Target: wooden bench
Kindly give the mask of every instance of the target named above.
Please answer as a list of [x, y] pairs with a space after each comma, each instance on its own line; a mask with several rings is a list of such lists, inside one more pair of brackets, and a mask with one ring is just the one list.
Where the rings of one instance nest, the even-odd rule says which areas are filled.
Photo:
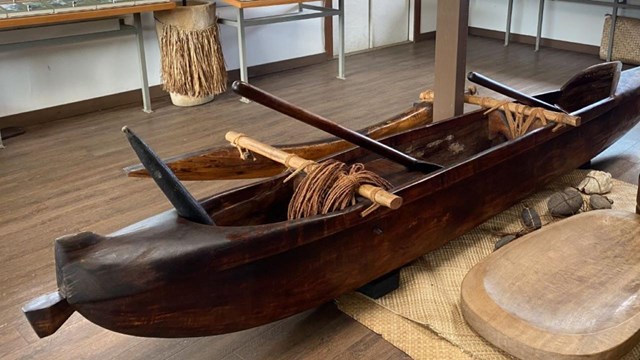
[[121, 21], [117, 30], [92, 33], [27, 41], [18, 41], [6, 44], [0, 44], [0, 50], [14, 50], [49, 44], [61, 44], [120, 36], [127, 35], [135, 35], [136, 39], [140, 67], [141, 87], [143, 102], [143, 108], [145, 112], [151, 112], [151, 108], [143, 39], [143, 33], [141, 17], [140, 13], [171, 9], [176, 7], [174, 1], [135, 5], [133, 1], [130, 6], [125, 6], [93, 10], [78, 11], [15, 17], [0, 19], [0, 31], [24, 27], [43, 27], [65, 23], [119, 17], [133, 13], [134, 26], [126, 25]]

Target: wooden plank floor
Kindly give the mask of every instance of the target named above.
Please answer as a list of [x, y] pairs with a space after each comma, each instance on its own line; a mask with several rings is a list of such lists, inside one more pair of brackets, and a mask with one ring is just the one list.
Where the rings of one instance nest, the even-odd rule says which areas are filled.
[[[39, 341], [20, 312], [20, 306], [33, 297], [55, 290], [52, 240], [59, 236], [84, 230], [108, 233], [169, 208], [168, 203], [150, 181], [126, 178], [119, 169], [134, 162], [134, 156], [120, 130], [123, 125], [130, 126], [164, 157], [224, 143], [223, 133], [232, 129], [252, 135], [268, 143], [298, 142], [323, 136], [320, 132], [254, 104], [242, 104], [234, 94], [226, 93], [210, 104], [193, 108], [172, 107], [166, 100], [154, 103], [155, 113], [147, 114], [136, 108], [120, 108], [62, 120], [28, 128], [27, 134], [6, 141], [7, 148], [0, 151], [0, 293], [0, 358], [23, 359], [288, 359], [313, 358], [332, 359], [403, 359], [406, 355], [329, 304], [270, 325], [228, 335], [193, 339], [145, 339], [116, 334], [97, 327], [76, 314], [53, 336]], [[252, 79], [252, 83], [354, 129], [380, 121], [407, 108], [420, 92], [433, 84], [434, 41], [393, 47], [347, 57], [347, 81], [335, 80], [336, 61]], [[575, 72], [599, 61], [595, 56], [545, 49], [536, 54], [530, 46], [514, 44], [505, 49], [500, 41], [473, 37], [469, 40], [468, 69], [482, 72], [525, 92], [532, 93], [556, 88]], [[640, 167], [637, 150], [640, 143], [640, 128], [636, 128], [594, 162], [595, 166], [612, 172], [616, 178], [636, 183]], [[227, 182], [188, 183], [189, 189], [198, 197], [241, 183]]]

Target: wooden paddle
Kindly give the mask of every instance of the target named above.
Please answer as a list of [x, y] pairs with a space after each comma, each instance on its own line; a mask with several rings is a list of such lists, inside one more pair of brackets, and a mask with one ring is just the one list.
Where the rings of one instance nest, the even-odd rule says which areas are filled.
[[146, 144], [126, 126], [121, 129], [126, 135], [128, 140], [139, 159], [167, 198], [175, 208], [179, 216], [194, 222], [207, 225], [214, 225], [213, 221], [199, 203], [198, 203], [167, 166], [153, 151], [150, 147]]
[[420, 171], [427, 173], [441, 169], [442, 166], [424, 161], [413, 157], [354, 131], [344, 127], [330, 120], [303, 109], [247, 83], [239, 81], [235, 81], [232, 86], [234, 92], [246, 98], [289, 116], [295, 119], [332, 134], [406, 167], [411, 170]]
[[566, 111], [558, 107], [523, 93], [476, 72], [469, 72], [467, 76], [468, 80], [482, 86], [519, 101], [523, 104], [535, 107], [540, 107], [552, 111], [566, 113]]
[[622, 67], [622, 63], [618, 61], [613, 61], [594, 65], [589, 67], [577, 74], [564, 84], [560, 90], [559, 95], [555, 101], [556, 105], [553, 105], [534, 97], [525, 94], [485, 76], [471, 71], [467, 76], [470, 81], [483, 86], [519, 101], [526, 105], [542, 108], [553, 111], [567, 113], [571, 113], [614, 95], [618, 84]]
[[565, 83], [560, 90], [560, 95], [556, 102], [557, 105], [570, 112], [579, 110], [586, 106], [597, 102], [603, 99], [614, 96], [620, 76], [622, 67], [622, 63], [618, 61], [613, 61], [594, 65], [573, 76], [570, 80]]

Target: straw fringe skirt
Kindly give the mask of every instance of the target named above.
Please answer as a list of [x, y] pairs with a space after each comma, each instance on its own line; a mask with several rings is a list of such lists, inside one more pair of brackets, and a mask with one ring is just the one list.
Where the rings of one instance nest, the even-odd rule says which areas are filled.
[[187, 6], [156, 13], [156, 23], [160, 45], [163, 88], [170, 93], [195, 98], [206, 98], [224, 92], [227, 86], [227, 74], [216, 21], [215, 8], [215, 3], [193, 1]]

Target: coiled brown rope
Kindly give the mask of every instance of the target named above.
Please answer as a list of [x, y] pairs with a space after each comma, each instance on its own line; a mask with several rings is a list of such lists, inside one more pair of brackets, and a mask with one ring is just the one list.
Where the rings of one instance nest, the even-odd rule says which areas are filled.
[[[358, 187], [364, 184], [368, 184], [387, 189], [391, 187], [390, 183], [375, 173], [365, 170], [363, 164], [355, 164], [349, 167], [345, 164], [334, 160], [329, 160], [320, 164], [303, 179], [296, 189], [289, 204], [288, 211], [288, 219], [296, 219], [341, 210], [356, 203], [355, 195]], [[374, 204], [364, 211], [364, 217], [380, 205]]]

